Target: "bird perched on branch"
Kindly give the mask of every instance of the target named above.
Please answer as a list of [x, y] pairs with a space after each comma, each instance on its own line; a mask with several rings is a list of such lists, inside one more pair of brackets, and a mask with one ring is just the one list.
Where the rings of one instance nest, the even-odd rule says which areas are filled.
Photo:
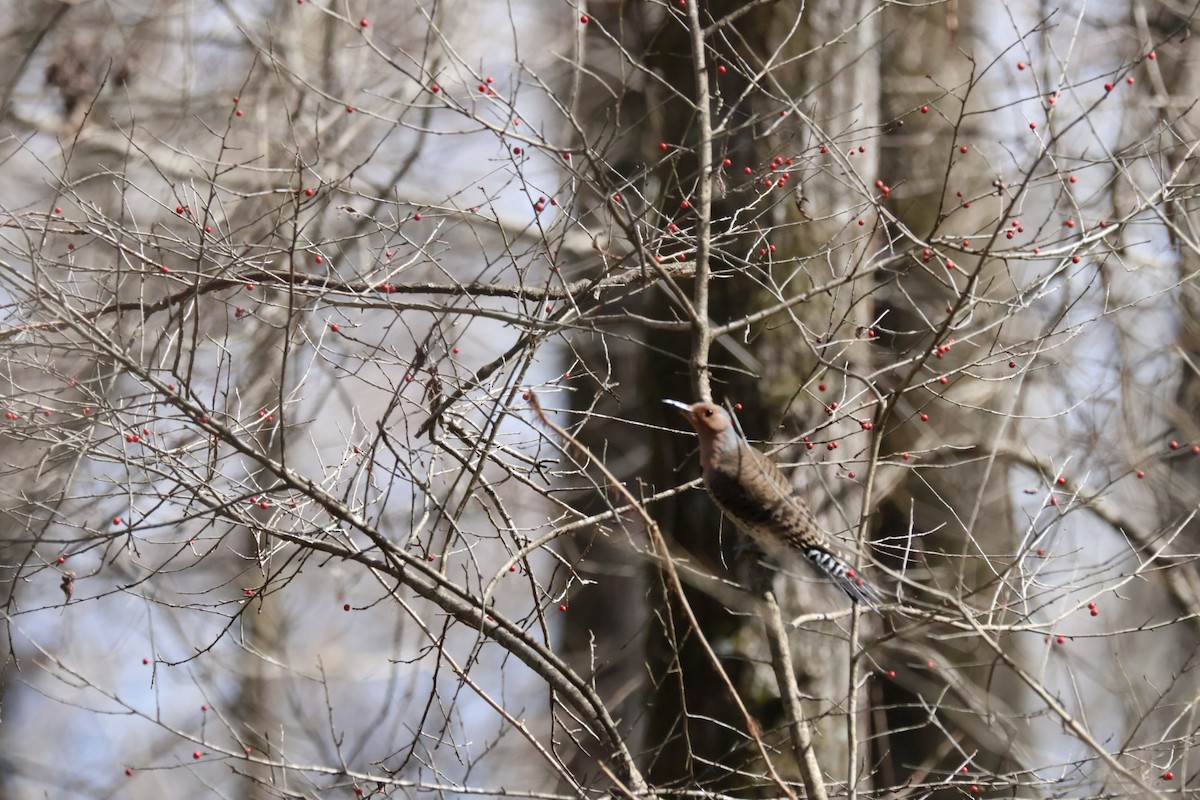
[[725, 410], [711, 403], [686, 404], [678, 401], [665, 400], [681, 411], [698, 433], [703, 482], [712, 500], [744, 532], [769, 553], [777, 555], [798, 552], [854, 600], [875, 609], [882, 596], [866, 581], [832, 548], [806, 502], [796, 494], [792, 484], [769, 457], [749, 445]]

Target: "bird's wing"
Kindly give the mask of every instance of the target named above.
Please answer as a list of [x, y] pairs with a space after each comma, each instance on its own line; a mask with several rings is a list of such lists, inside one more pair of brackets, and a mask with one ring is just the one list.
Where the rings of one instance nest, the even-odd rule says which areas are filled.
[[746, 474], [746, 483], [754, 488], [759, 500], [769, 507], [774, 506], [781, 523], [790, 524], [790, 529], [803, 531], [810, 537], [823, 542], [824, 538], [808, 505], [796, 492], [792, 483], [772, 459], [747, 445], [745, 449], [754, 455], [748, 457], [742, 467]]

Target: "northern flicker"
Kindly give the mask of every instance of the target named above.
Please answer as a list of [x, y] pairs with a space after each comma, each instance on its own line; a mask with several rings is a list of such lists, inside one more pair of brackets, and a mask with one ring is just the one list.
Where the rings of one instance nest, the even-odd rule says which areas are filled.
[[703, 481], [712, 500], [744, 532], [770, 554], [800, 553], [853, 600], [874, 608], [881, 599], [879, 592], [863, 580], [829, 543], [806, 502], [797, 495], [792, 484], [769, 457], [750, 446], [734, 425], [728, 413], [718, 406], [708, 403], [686, 404], [668, 399], [667, 404], [679, 408], [697, 432]]

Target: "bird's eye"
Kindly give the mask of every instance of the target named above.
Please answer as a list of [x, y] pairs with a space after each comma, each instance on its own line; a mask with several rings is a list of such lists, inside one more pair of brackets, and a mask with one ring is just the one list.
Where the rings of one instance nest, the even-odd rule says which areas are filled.
[[714, 414], [713, 410], [711, 408], [705, 410], [705, 416], [710, 417]]

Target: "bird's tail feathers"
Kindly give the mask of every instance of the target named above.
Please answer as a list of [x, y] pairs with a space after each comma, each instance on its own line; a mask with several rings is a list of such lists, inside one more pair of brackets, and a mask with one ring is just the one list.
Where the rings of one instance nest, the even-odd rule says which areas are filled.
[[804, 551], [806, 558], [839, 587], [853, 601], [864, 605], [878, 613], [880, 604], [885, 601], [881, 592], [860, 576], [854, 568], [827, 550], [816, 547], [810, 547]]

